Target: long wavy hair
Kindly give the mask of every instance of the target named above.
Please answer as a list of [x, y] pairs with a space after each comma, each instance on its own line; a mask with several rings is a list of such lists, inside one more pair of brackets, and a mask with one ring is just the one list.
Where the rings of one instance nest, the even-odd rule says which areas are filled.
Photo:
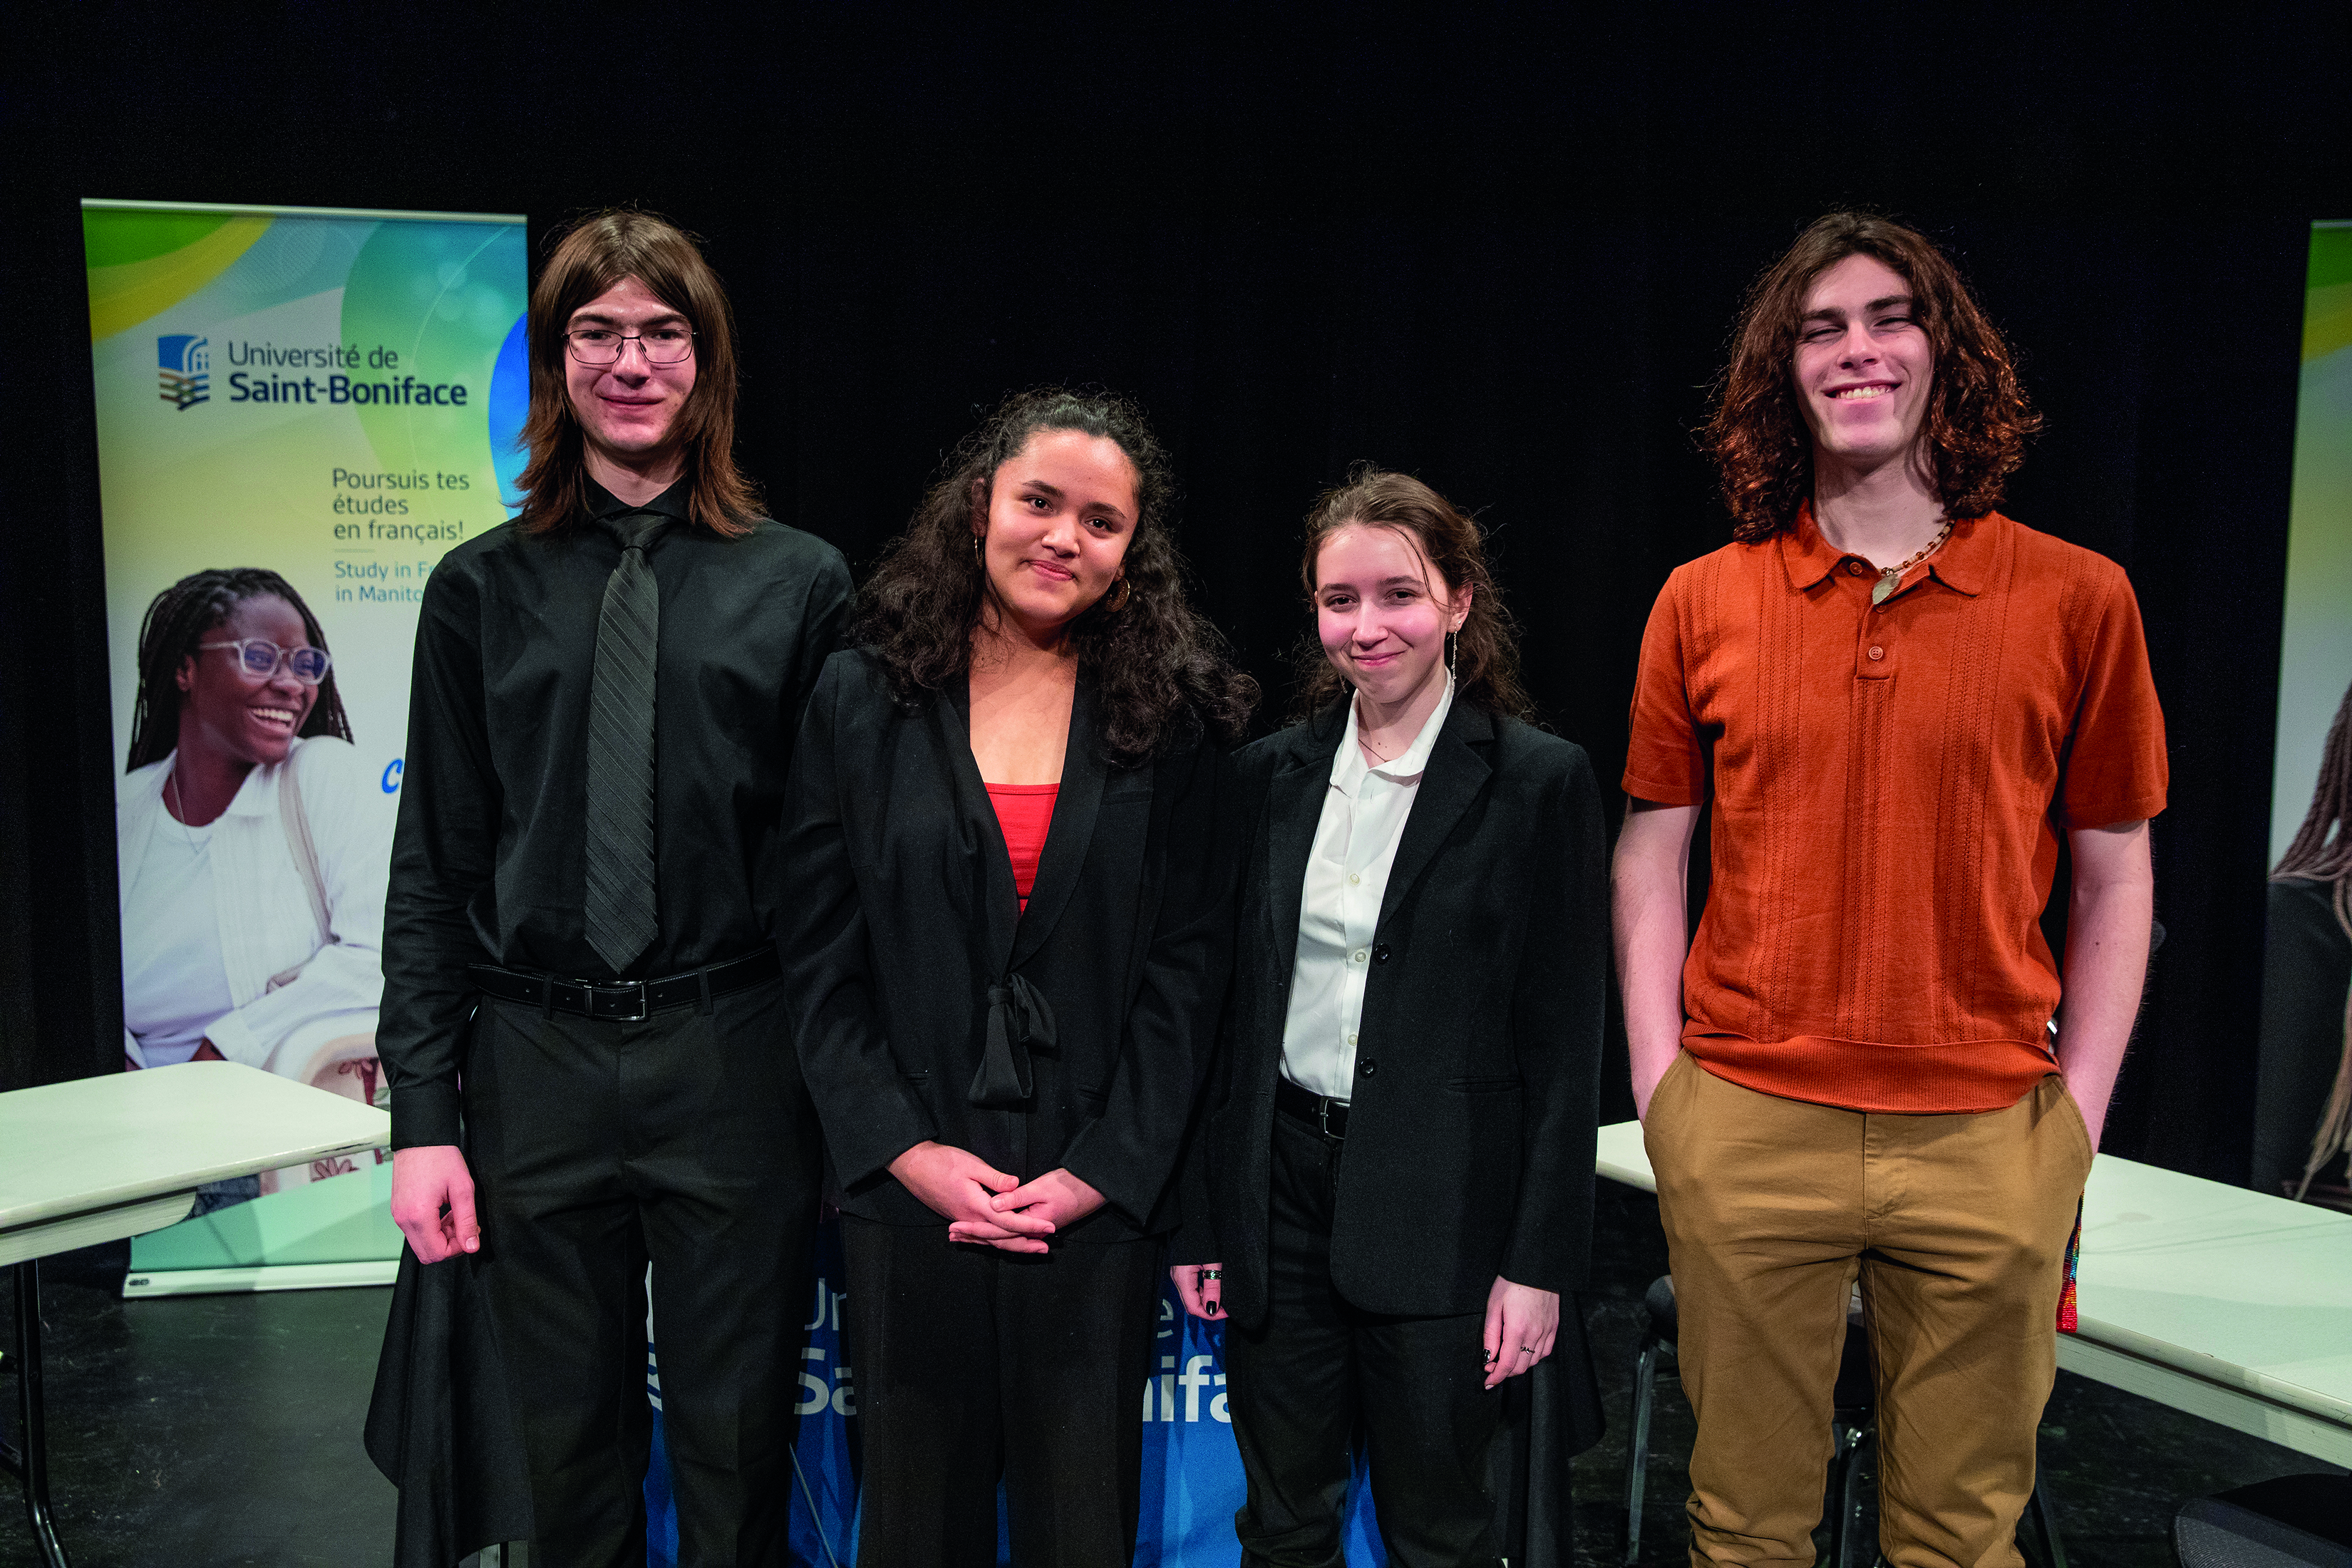
[[692, 237], [662, 217], [636, 209], [612, 209], [588, 216], [560, 233], [530, 297], [529, 310], [530, 407], [520, 439], [530, 454], [517, 486], [525, 494], [520, 521], [528, 531], [545, 533], [570, 526], [582, 518], [585, 486], [584, 437], [568, 393], [565, 332], [573, 313], [630, 277], [686, 319], [694, 334], [695, 383], [677, 417], [694, 521], [729, 538], [747, 533], [762, 513], [759, 491], [737, 466], [733, 455], [738, 381], [734, 323], [728, 295]]
[[1932, 348], [1934, 379], [1920, 437], [1927, 468], [1948, 516], [1968, 520], [1993, 510], [2042, 421], [2020, 386], [2010, 349], [1943, 251], [1918, 231], [1870, 213], [1833, 212], [1813, 222], [1749, 289], [1735, 329], [1730, 361], [1715, 384], [1712, 412], [1700, 438], [1717, 463], [1721, 496], [1732, 515], [1734, 538], [1753, 543], [1790, 528], [1812, 485], [1812, 438], [1798, 403], [1792, 375], [1797, 336], [1807, 294], [1817, 277], [1851, 255], [1870, 255], [1903, 277], [1913, 288], [1915, 317]]
[[898, 704], [912, 711], [968, 674], [985, 599], [986, 577], [972, 542], [984, 524], [994, 475], [1040, 431], [1076, 430], [1115, 442], [1136, 473], [1138, 519], [1122, 564], [1129, 590], [1122, 605], [1107, 594], [1069, 627], [1080, 669], [1096, 686], [1104, 721], [1104, 754], [1114, 766], [1136, 766], [1152, 756], [1172, 731], [1198, 725], [1227, 745], [1242, 740], [1257, 700], [1257, 684], [1229, 663], [1223, 637], [1189, 602], [1184, 564], [1173, 536], [1174, 484], [1168, 455], [1134, 403], [1109, 394], [1050, 387], [1019, 393], [1004, 400], [949, 455], [903, 533], [887, 547], [863, 593], [852, 636], [883, 662]]
[[[257, 596], [276, 596], [287, 602], [301, 618], [310, 645], [331, 653], [319, 622], [294, 587], [276, 572], [255, 568], [210, 569], [184, 577], [157, 595], [144, 613], [138, 639], [138, 686], [126, 773], [163, 759], [177, 747], [182, 698], [175, 678], [183, 659], [197, 655], [197, 643], [222, 625], [239, 605]], [[352, 735], [331, 666], [299, 733], [302, 737], [331, 735], [350, 742]]]
[[[2294, 879], [2332, 883], [2332, 910], [2347, 935], [2352, 937], [2352, 689], [2347, 689], [2326, 738], [2319, 774], [2306, 816], [2270, 880]], [[2352, 1144], [2352, 990], [2347, 990], [2343, 1053], [2331, 1091], [2320, 1115], [2306, 1165], [2294, 1195], [2300, 1201], [2317, 1173]]]
[[[1528, 719], [1534, 710], [1520, 680], [1517, 627], [1487, 563], [1483, 533], [1476, 522], [1419, 479], [1361, 463], [1351, 469], [1345, 483], [1320, 495], [1307, 514], [1301, 574], [1310, 610], [1317, 589], [1318, 552], [1334, 531], [1351, 525], [1388, 528], [1403, 534], [1444, 582], [1450, 595], [1472, 588], [1470, 611], [1454, 642], [1455, 696], [1499, 716]], [[1296, 655], [1297, 679], [1293, 719], [1307, 719], [1350, 689], [1311, 630]]]

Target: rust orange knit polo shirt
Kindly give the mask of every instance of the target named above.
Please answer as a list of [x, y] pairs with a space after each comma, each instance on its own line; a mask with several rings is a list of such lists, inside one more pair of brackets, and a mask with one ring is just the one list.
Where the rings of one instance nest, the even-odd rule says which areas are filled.
[[1874, 608], [1874, 567], [1830, 547], [1806, 508], [1794, 529], [1759, 544], [1732, 544], [1675, 570], [1657, 600], [1643, 638], [1623, 788], [1637, 800], [1696, 806], [1713, 790], [1712, 887], [1685, 969], [1685, 1048], [1715, 1075], [1765, 1093], [1858, 1110], [1911, 1114], [2005, 1108], [2053, 1069], [2045, 1027], [2061, 995], [2059, 969], [2039, 928], [2063, 831], [2149, 818], [2164, 808], [2168, 779], [2163, 728], [2135, 595], [2120, 566], [1997, 514], [1958, 523], [1940, 551]]

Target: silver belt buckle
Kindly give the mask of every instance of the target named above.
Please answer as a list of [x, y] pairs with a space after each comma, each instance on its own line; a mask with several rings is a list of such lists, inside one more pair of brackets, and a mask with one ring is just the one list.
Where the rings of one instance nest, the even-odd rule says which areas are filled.
[[596, 991], [606, 993], [616, 991], [634, 992], [636, 1009], [635, 1013], [610, 1016], [609, 1021], [632, 1022], [645, 1021], [649, 1016], [646, 983], [634, 982], [598, 986]]
[[1318, 1096], [1318, 1129], [1323, 1136], [1329, 1138], [1342, 1137], [1344, 1135], [1333, 1133], [1330, 1128], [1328, 1112], [1332, 1102], [1331, 1096]]

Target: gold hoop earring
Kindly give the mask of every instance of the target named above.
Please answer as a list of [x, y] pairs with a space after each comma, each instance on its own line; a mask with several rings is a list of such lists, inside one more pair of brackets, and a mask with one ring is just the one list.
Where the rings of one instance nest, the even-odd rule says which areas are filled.
[[976, 532], [973, 537], [976, 563], [983, 562], [984, 533]]
[[1122, 574], [1117, 580], [1114, 597], [1105, 605], [1108, 613], [1117, 614], [1126, 608], [1131, 596], [1131, 582]]

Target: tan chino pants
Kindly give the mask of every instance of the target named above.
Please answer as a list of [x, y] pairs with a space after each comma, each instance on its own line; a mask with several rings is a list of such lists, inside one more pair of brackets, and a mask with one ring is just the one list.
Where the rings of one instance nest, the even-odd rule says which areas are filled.
[[1897, 1568], [2016, 1568], [2015, 1525], [2033, 1487], [2036, 1431], [2055, 1375], [2055, 1317], [2065, 1249], [2093, 1153], [2082, 1116], [2054, 1073], [2007, 1110], [1972, 1114], [1890, 1115], [1842, 1110], [1761, 1094], [1714, 1077], [1684, 1053], [1658, 1085], [1645, 1125], [1678, 1300], [1681, 1377], [1698, 1419], [1688, 1506], [1694, 1565], [1811, 1565], [1831, 1446], [1832, 1397], [1850, 1293], [1859, 1273], [1877, 1385], [1882, 1552]]

